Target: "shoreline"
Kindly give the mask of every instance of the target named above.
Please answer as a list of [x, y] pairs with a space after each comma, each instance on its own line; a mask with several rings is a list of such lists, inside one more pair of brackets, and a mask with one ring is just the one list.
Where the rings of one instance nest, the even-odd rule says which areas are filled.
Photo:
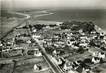
[[102, 28], [96, 25], [95, 24], [95, 29], [99, 32], [103, 32], [104, 34], [105, 36], [106, 34], [106, 29], [102, 29]]
[[[6, 38], [5, 37], [17, 27], [21, 26], [22, 24], [31, 18], [34, 14], [31, 15], [29, 14], [17, 12], [11, 12], [11, 13], [19, 15], [25, 16], [22, 21], [18, 23], [19, 24], [14, 27], [9, 31], [6, 32], [8, 33], [5, 33], [2, 37], [1, 35], [0, 39]], [[38, 22], [39, 23], [44, 23], [42, 22], [47, 23], [51, 23], [49, 22], [54, 23], [62, 23], [64, 21], [57, 21], [43, 20], [35, 20], [36, 18], [50, 15], [55, 14], [46, 10], [41, 10], [43, 11], [37, 11], [37, 13], [42, 13], [40, 12], [45, 13], [47, 14], [41, 14], [35, 15], [34, 20]], [[106, 36], [106, 30], [101, 28], [100, 27], [96, 25], [98, 31], [98, 29], [102, 29], [100, 31], [104, 33]], [[26, 24], [25, 23], [25, 25], [26, 25]]]
[[[25, 22], [30, 19], [32, 15], [27, 14], [18, 12], [11, 12], [11, 13], [20, 15], [25, 16], [22, 21], [18, 23], [19, 24], [11, 28], [11, 30], [10, 30], [5, 33], [3, 33], [5, 34], [0, 36], [0, 40], [4, 39], [8, 34], [12, 32], [15, 28], [20, 26]], [[43, 11], [37, 11], [40, 12], [45, 13], [46, 12], [48, 14], [42, 14], [36, 15], [36, 17], [35, 18], [48, 15], [54, 14], [55, 13], [50, 13], [45, 10], [41, 10]], [[12, 26], [12, 25], [11, 24], [11, 26]]]
[[[26, 17], [22, 18], [22, 21], [17, 25], [13, 27], [8, 31], [2, 35], [0, 36], [0, 40], [2, 40], [4, 38], [10, 33], [17, 27], [21, 25], [23, 23], [24, 23], [25, 20], [30, 18], [31, 17], [27, 14], [20, 13], [16, 12], [17, 13], [14, 12], [12, 12], [10, 13], [21, 15]], [[12, 25], [11, 24], [11, 26], [12, 26]]]

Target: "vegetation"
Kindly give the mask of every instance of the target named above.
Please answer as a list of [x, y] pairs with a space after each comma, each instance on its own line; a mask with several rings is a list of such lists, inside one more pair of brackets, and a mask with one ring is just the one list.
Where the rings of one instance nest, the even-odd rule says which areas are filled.
[[54, 51], [53, 47], [46, 47], [45, 49], [47, 53], [52, 55], [53, 50]]
[[95, 30], [94, 26], [96, 26], [92, 23], [94, 22], [85, 22], [73, 21], [71, 22], [67, 21], [65, 22], [62, 24], [61, 24], [60, 28], [63, 29], [70, 29], [74, 31], [77, 31], [81, 29], [84, 31], [82, 32], [92, 33], [90, 32]]
[[44, 26], [45, 28], [45, 25], [37, 24], [33, 26], [38, 30], [41, 30]]
[[70, 29], [71, 27], [71, 22], [67, 21], [65, 22], [62, 24], [61, 24], [60, 28], [63, 29]]

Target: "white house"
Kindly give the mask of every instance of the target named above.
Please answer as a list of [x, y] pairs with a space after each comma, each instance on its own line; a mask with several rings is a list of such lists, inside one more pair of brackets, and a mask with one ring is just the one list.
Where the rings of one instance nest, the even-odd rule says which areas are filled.
[[93, 57], [92, 60], [93, 63], [96, 64], [100, 62], [100, 59], [97, 57]]
[[34, 49], [34, 56], [39, 56], [37, 57], [42, 56], [42, 53], [38, 50], [40, 49]]
[[72, 67], [68, 61], [66, 64], [65, 62], [63, 69], [64, 71], [68, 71], [68, 70], [72, 69]]
[[31, 32], [35, 32], [34, 33], [38, 30], [35, 29]]
[[35, 64], [33, 68], [34, 72], [35, 71], [39, 70], [38, 66]]
[[41, 35], [32, 35], [33, 38], [41, 38]]
[[93, 52], [92, 56], [94, 57], [98, 57], [99, 52], [97, 51], [95, 52]]
[[71, 45], [75, 42], [73, 41], [67, 40], [66, 43], [68, 46], [73, 46]]
[[98, 54], [98, 57], [104, 59], [105, 57], [105, 53], [101, 52]]

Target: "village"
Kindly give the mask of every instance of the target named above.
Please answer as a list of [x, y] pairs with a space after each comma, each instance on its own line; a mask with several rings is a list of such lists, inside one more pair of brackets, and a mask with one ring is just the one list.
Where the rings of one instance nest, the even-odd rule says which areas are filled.
[[[72, 21], [66, 21], [64, 22], [58, 22], [49, 24], [43, 23], [32, 24], [28, 23], [24, 26], [21, 26], [16, 28], [9, 34], [3, 39], [0, 42], [0, 60], [1, 58], [0, 65], [0, 71], [3, 73], [2, 71], [5, 66], [6, 65], [12, 63], [14, 67], [13, 66], [13, 71], [10, 71], [10, 73], [20, 73], [17, 69], [21, 66], [27, 65], [27, 63], [29, 67], [31, 63], [31, 70], [26, 69], [25, 73], [31, 72], [34, 71], [34, 73], [59, 73], [57, 72], [62, 73], [105, 73], [106, 71], [106, 56], [105, 58], [106, 52], [106, 40], [105, 35], [103, 32], [99, 32], [96, 25], [92, 22], [88, 22]], [[8, 61], [8, 59], [11, 59], [11, 61]]]

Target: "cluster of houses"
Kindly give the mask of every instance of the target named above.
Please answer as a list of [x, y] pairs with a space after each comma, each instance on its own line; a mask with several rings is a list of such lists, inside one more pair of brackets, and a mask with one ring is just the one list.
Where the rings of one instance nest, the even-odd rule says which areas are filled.
[[[10, 34], [0, 41], [0, 54], [1, 58], [9, 58], [15, 56], [22, 55], [20, 56], [28, 55], [28, 52], [30, 54], [29, 55], [33, 55], [31, 54], [30, 53], [34, 53], [32, 54], [38, 56], [40, 55], [41, 55], [41, 54], [38, 48], [36, 48], [36, 44], [31, 38], [28, 32], [28, 29], [24, 28], [20, 27], [22, 28], [17, 28], [13, 30]], [[35, 49], [34, 47], [35, 45]], [[34, 52], [31, 52], [32, 51]]]
[[[23, 48], [28, 49], [29, 45], [31, 47], [36, 45], [36, 43], [32, 40], [34, 39], [38, 39], [41, 44], [45, 49], [47, 53], [49, 53], [52, 57], [53, 61], [66, 73], [94, 73], [92, 72], [93, 66], [91, 65], [94, 65], [101, 64], [105, 62], [105, 58], [106, 44], [106, 40], [104, 38], [105, 35], [101, 32], [93, 31], [92, 30], [90, 34], [83, 32], [83, 30], [81, 29], [77, 31], [74, 31], [70, 29], [60, 29], [61, 24], [60, 26], [59, 24], [57, 25], [53, 26], [48, 25], [44, 27], [43, 26], [38, 26], [41, 28], [37, 29], [36, 27], [39, 27], [35, 25], [29, 27], [21, 28], [16, 29], [13, 33], [14, 33], [14, 38], [12, 38], [4, 43], [3, 41], [0, 41], [0, 54], [1, 56], [3, 51], [7, 52], [11, 50], [9, 49], [23, 49]], [[76, 58], [74, 61], [70, 61], [67, 57], [71, 58], [71, 56], [75, 56], [76, 54], [78, 55], [83, 54], [83, 56], [85, 52], [87, 52], [91, 54], [89, 55], [83, 59], [80, 59], [80, 60]], [[33, 49], [29, 51], [28, 54], [32, 54], [36, 56], [42, 56], [42, 55], [39, 50], [40, 49]], [[38, 69], [37, 65], [34, 65], [34, 69], [37, 70], [35, 69], [39, 70]], [[24, 48], [23, 46], [19, 47], [16, 46], [18, 45], [24, 45]], [[23, 50], [21, 52], [19, 50], [19, 54], [20, 53], [23, 55]], [[6, 47], [6, 51], [5, 49]], [[100, 50], [102, 51], [99, 51]]]
[[[47, 27], [49, 28], [44, 28], [42, 29], [44, 30], [39, 32], [43, 32], [45, 33], [43, 33], [39, 35], [37, 35], [37, 32], [35, 28], [33, 31], [34, 33], [32, 37], [35, 38], [40, 39], [39, 41], [41, 41], [41, 42], [43, 46], [47, 52], [48, 53], [51, 55], [53, 60], [64, 72], [69, 73], [93, 73], [92, 70], [94, 67], [91, 66], [94, 65], [94, 66], [98, 64], [104, 63], [105, 61], [105, 52], [104, 52], [106, 49], [106, 42], [104, 38], [104, 35], [101, 31], [100, 33], [96, 31], [92, 31], [90, 34], [84, 33], [82, 29], [81, 29], [78, 31], [73, 31], [70, 29], [64, 29], [66, 30], [58, 29], [56, 27], [56, 31], [55, 29], [51, 29], [53, 27]], [[65, 57], [70, 55], [70, 52], [72, 52], [71, 56], [72, 55], [73, 56], [76, 54], [84, 54], [84, 52], [89, 52], [90, 54], [90, 56], [86, 57], [85, 58], [80, 60], [76, 59], [75, 61], [70, 61]], [[49, 37], [45, 37], [42, 35], [49, 35]], [[92, 51], [92, 46], [93, 48], [97, 51]], [[43, 31], [50, 32], [48, 33], [50, 34], [46, 33]], [[68, 52], [66, 52], [66, 51], [68, 47]], [[100, 50], [102, 51], [98, 51], [98, 49]], [[75, 53], [74, 55], [73, 53], [74, 51]], [[43, 38], [41, 39], [39, 38]], [[55, 33], [54, 31], [55, 30]]]

